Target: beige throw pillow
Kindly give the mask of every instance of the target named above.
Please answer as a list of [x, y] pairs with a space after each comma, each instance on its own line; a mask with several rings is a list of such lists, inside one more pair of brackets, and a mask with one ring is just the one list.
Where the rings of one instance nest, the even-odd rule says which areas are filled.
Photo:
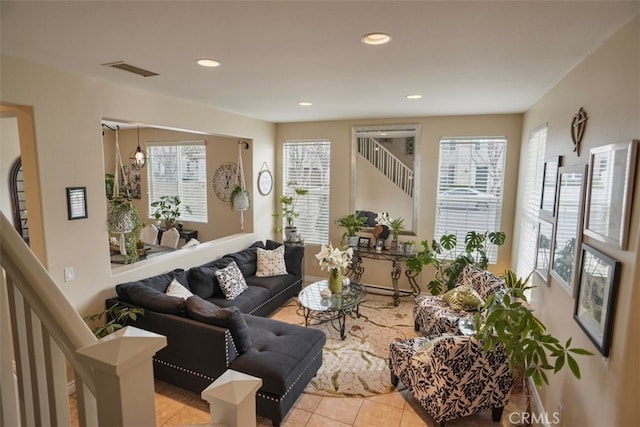
[[169, 285], [165, 293], [170, 296], [180, 297], [186, 299], [194, 295], [188, 289], [175, 279], [174, 278]]
[[282, 245], [273, 250], [268, 250], [260, 248], [257, 248], [257, 264], [256, 277], [266, 277], [282, 275], [286, 275], [287, 273], [284, 257], [284, 252], [285, 246]]

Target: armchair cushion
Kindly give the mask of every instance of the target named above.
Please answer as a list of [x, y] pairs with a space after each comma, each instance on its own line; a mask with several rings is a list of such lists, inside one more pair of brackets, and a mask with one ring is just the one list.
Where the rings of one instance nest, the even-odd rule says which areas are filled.
[[470, 284], [484, 300], [498, 291], [504, 288], [504, 280], [492, 273], [468, 264], [459, 276], [457, 286], [465, 284]]

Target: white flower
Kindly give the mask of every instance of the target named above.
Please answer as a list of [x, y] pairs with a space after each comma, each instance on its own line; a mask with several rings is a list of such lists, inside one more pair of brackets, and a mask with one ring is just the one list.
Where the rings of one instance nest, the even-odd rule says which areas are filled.
[[351, 261], [353, 254], [353, 250], [350, 246], [347, 250], [341, 250], [338, 248], [334, 248], [330, 242], [329, 246], [322, 245], [320, 252], [315, 255], [316, 259], [318, 259], [321, 270], [325, 270], [329, 271], [334, 269], [338, 269], [342, 270], [348, 267]]
[[390, 222], [394, 220], [388, 216], [390, 215], [386, 212], [379, 212], [376, 217], [375, 220], [377, 224], [382, 225], [390, 226]]

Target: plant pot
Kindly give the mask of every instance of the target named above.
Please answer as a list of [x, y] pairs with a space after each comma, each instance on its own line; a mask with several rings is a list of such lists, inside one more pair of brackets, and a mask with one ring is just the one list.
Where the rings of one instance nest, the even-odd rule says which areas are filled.
[[295, 242], [299, 240], [297, 229], [297, 227], [285, 227], [284, 231], [285, 237], [285, 241], [290, 242]]
[[237, 211], [244, 211], [248, 210], [250, 204], [249, 199], [249, 195], [245, 190], [234, 195], [232, 203], [233, 205], [233, 209]]
[[345, 236], [345, 243], [349, 246], [353, 248], [354, 248], [358, 247], [359, 237], [360, 236], [347, 236], [349, 235]]

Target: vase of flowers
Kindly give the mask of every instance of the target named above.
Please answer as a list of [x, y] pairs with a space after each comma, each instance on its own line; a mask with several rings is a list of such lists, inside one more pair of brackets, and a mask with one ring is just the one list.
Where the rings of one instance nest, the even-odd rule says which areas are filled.
[[353, 250], [350, 246], [347, 250], [342, 250], [338, 248], [334, 248], [330, 242], [329, 246], [322, 245], [321, 251], [314, 256], [318, 259], [321, 270], [327, 270], [329, 273], [329, 288], [332, 294], [342, 294], [343, 274], [343, 270], [349, 266], [353, 256]]

